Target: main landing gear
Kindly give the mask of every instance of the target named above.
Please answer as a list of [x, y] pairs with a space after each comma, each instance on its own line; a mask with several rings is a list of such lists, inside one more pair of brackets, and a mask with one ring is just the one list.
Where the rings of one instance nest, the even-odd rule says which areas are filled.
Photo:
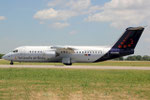
[[10, 65], [13, 65], [14, 64], [12, 60], [11, 59]]
[[64, 65], [71, 66], [73, 64], [71, 63], [64, 63]]

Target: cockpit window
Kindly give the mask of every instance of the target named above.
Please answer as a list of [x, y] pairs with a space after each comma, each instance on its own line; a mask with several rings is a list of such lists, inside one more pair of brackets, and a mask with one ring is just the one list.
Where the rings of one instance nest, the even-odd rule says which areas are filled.
[[12, 51], [15, 53], [16, 53], [19, 51], [17, 50]]

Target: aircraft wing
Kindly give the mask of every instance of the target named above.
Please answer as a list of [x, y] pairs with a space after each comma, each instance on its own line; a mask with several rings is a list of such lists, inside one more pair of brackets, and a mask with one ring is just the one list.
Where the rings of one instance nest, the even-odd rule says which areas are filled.
[[57, 50], [55, 51], [58, 53], [62, 52], [75, 53], [73, 52], [77, 49], [67, 46], [54, 46], [50, 48]]

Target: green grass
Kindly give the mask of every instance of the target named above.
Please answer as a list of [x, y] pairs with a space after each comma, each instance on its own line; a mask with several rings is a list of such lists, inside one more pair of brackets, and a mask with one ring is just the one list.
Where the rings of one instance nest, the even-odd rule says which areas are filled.
[[77, 63], [73, 65], [88, 65], [101, 66], [131, 66], [142, 67], [146, 67], [144, 66], [150, 67], [150, 61], [103, 61], [105, 62], [93, 63], [88, 63], [90, 64], [86, 63]]
[[[104, 61], [106, 62], [92, 63], [76, 63], [72, 65], [85, 65], [85, 66], [89, 65], [90, 67], [90, 65], [97, 66], [137, 66], [141, 67], [145, 66], [150, 67], [150, 61]], [[18, 62], [13, 63], [16, 65], [64, 65], [61, 63], [32, 63], [24, 62], [20, 63]], [[9, 65], [10, 61], [2, 60], [0, 60], [0, 65]]]
[[136, 70], [94, 70], [72, 69], [44, 69], [40, 68], [35, 69], [29, 68], [0, 68], [0, 100], [34, 100], [88, 100], [98, 100], [102, 99], [106, 100], [110, 99], [117, 100], [125, 99], [136, 100], [150, 100], [150, 71]]

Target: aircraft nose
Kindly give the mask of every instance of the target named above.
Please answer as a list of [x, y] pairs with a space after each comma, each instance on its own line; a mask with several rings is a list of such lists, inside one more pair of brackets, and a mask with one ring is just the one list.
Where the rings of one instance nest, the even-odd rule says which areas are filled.
[[4, 56], [3, 54], [2, 59], [5, 59], [5, 55]]
[[11, 56], [11, 54], [9, 53], [7, 54], [6, 54], [1, 58], [5, 60], [10, 60]]

